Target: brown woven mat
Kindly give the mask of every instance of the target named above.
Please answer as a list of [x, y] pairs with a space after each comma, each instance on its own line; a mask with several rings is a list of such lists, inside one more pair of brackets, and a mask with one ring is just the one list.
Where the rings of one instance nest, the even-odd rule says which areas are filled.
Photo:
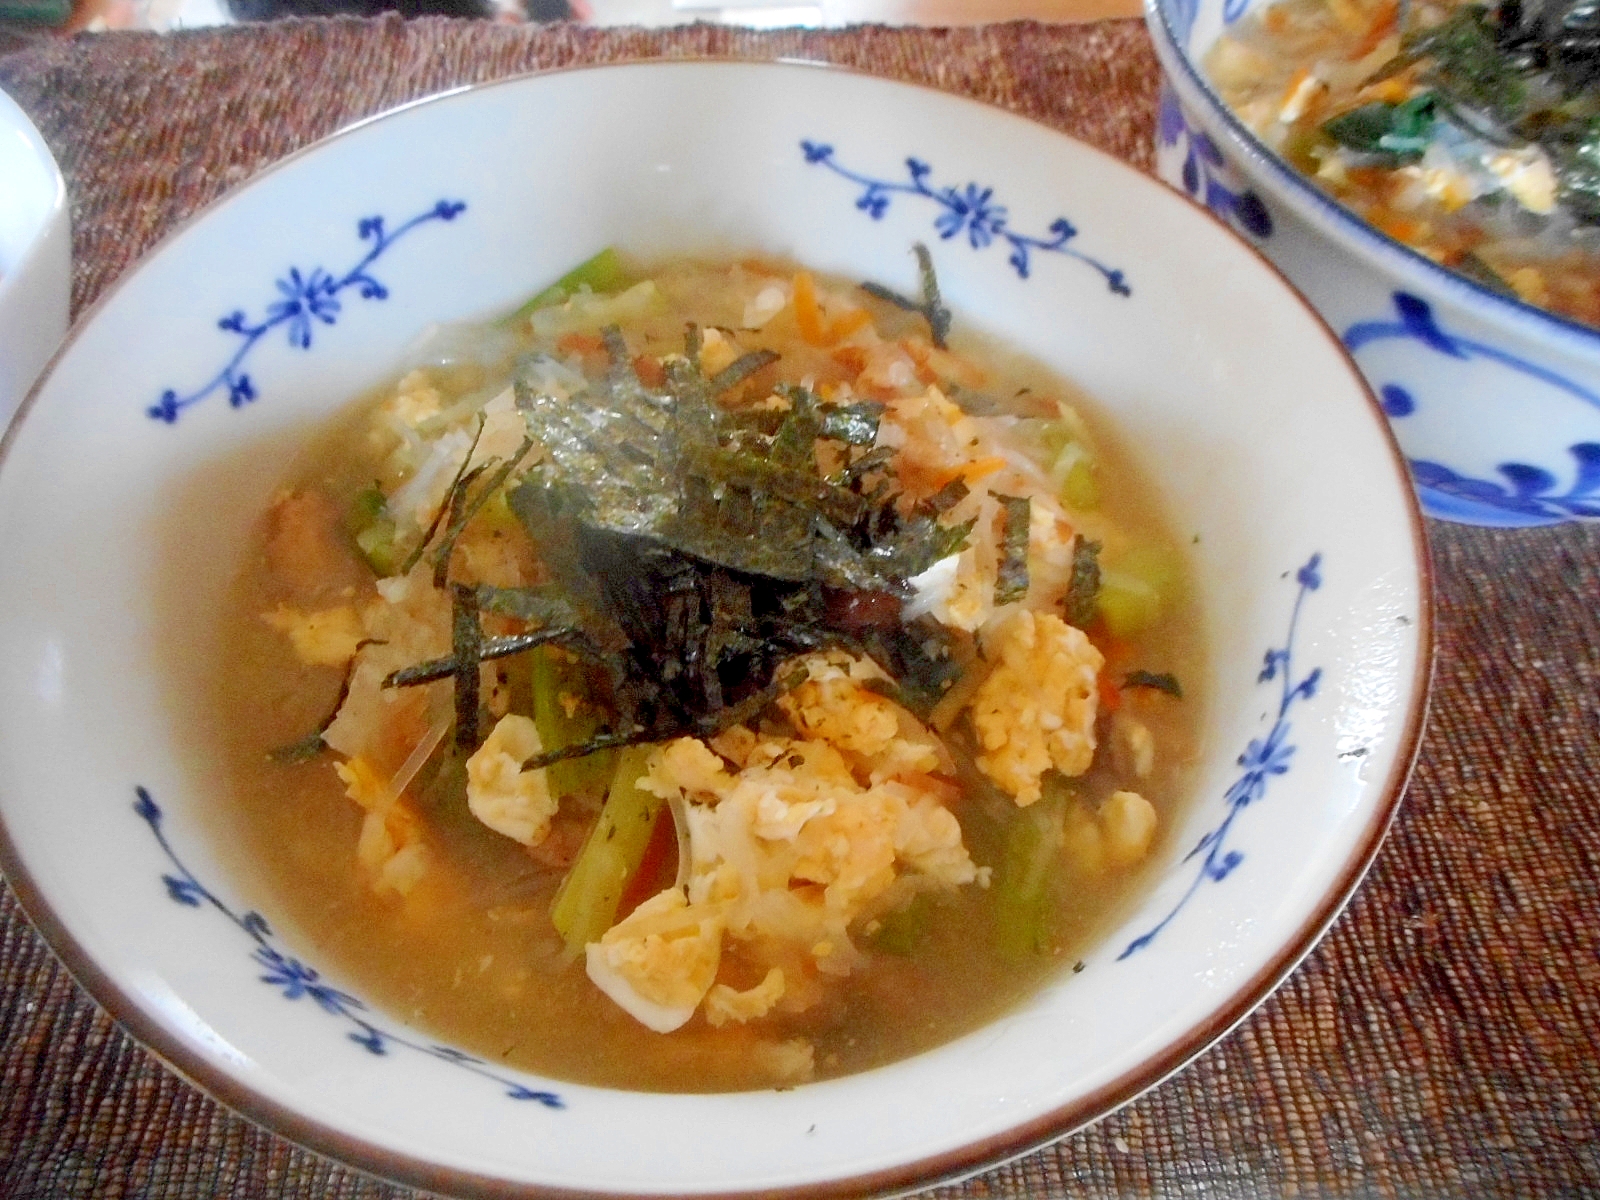
[[[1600, 1196], [1600, 807], [1591, 771], [1600, 760], [1600, 525], [1511, 533], [1433, 526], [1440, 603], [1437, 693], [1420, 765], [1400, 818], [1364, 887], [1328, 938], [1255, 1016], [1192, 1067], [1093, 1129], [936, 1195], [941, 1197], [1213, 1194], [1225, 1196]], [[1147, 168], [1153, 128], [1156, 63], [1136, 22], [1060, 28], [1026, 24], [948, 31], [745, 32], [705, 26], [658, 32], [385, 22], [294, 23], [169, 37], [110, 35], [34, 45], [0, 61], [0, 84], [34, 116], [70, 178], [76, 226], [75, 303], [85, 305], [173, 223], [268, 162], [354, 119], [437, 88], [538, 67], [652, 56], [815, 57], [962, 92], [1041, 119]], [[179, 1080], [128, 1039], [75, 988], [0, 886], [0, 1196], [16, 1198], [402, 1198], [415, 1194], [325, 1162], [245, 1123]]]

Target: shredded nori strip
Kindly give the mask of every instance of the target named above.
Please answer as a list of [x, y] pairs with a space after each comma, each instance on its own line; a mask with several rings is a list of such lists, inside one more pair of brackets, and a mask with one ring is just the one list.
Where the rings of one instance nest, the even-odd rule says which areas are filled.
[[[434, 567], [452, 594], [452, 654], [393, 673], [385, 686], [407, 686], [455, 676], [457, 745], [469, 748], [478, 740], [478, 665], [553, 641], [604, 667], [597, 703], [612, 717], [592, 738], [533, 760], [533, 767], [606, 748], [687, 735], [706, 737], [750, 718], [805, 675], [782, 669], [797, 656], [833, 646], [876, 658], [914, 705], [927, 709], [957, 675], [945, 629], [929, 617], [905, 626], [900, 615], [911, 579], [964, 545], [973, 523], [947, 524], [943, 518], [967, 493], [960, 480], [916, 505], [905, 505], [888, 470], [894, 451], [875, 447], [883, 404], [829, 405], [803, 386], [780, 389], [790, 406], [781, 416], [724, 410], [714, 398], [774, 361], [765, 351], [743, 357], [708, 381], [700, 367], [700, 330], [686, 330], [686, 356], [667, 360], [661, 385], [641, 381], [619, 328], [602, 330], [609, 363], [606, 376], [567, 399], [541, 394], [523, 375], [513, 380], [518, 409], [543, 456], [518, 482], [511, 475], [529, 446], [487, 478], [462, 468], [435, 528], [449, 516]], [[504, 488], [511, 509], [534, 539], [553, 582], [545, 588], [499, 589], [447, 583], [449, 553], [456, 537], [488, 498]], [[486, 639], [480, 620], [484, 611], [512, 616], [539, 627], [531, 632]], [[845, 444], [848, 464], [829, 478], [819, 473], [815, 447], [821, 439]], [[921, 250], [928, 313], [942, 312], [926, 249]]]
[[323, 737], [336, 719], [348, 696], [360, 651], [368, 645], [377, 644], [373, 639], [364, 639], [358, 642], [346, 666], [335, 700], [328, 713], [313, 732], [290, 744], [272, 749], [268, 753], [269, 760], [277, 763], [288, 764], [308, 761], [328, 747]]
[[1155, 673], [1143, 670], [1135, 670], [1126, 675], [1122, 686], [1126, 688], [1133, 687], [1142, 687], [1160, 691], [1179, 699], [1183, 696], [1182, 690], [1175, 676], [1170, 673]]
[[[560, 645], [584, 657], [599, 658], [601, 653], [581, 632], [571, 629], [547, 629], [518, 634], [482, 639], [477, 650], [477, 663], [496, 660], [549, 644]], [[458, 674], [462, 669], [461, 661], [453, 654], [445, 658], [430, 660], [394, 671], [382, 681], [382, 687], [400, 687], [426, 684]]]
[[995, 499], [1000, 503], [1004, 526], [1000, 541], [1001, 556], [998, 564], [994, 592], [994, 601], [997, 606], [1025, 598], [1029, 586], [1028, 554], [1031, 511], [1031, 500], [1026, 497], [1013, 497], [996, 494]]
[[483, 635], [474, 589], [455, 583], [451, 586], [452, 608], [452, 647], [454, 660], [455, 740], [458, 747], [469, 749], [477, 747], [480, 694], [479, 665], [482, 659]]
[[397, 574], [404, 577], [414, 568], [421, 558], [449, 512], [458, 488], [467, 471], [487, 421], [484, 414], [479, 412], [475, 433], [447, 492], [446, 496], [420, 540], [408, 555]]
[[918, 259], [920, 280], [923, 295], [920, 301], [911, 299], [882, 285], [868, 281], [860, 286], [870, 294], [904, 310], [919, 313], [927, 320], [930, 328], [930, 338], [935, 347], [945, 350], [952, 319], [952, 312], [943, 304], [930, 252], [924, 244], [918, 242], [912, 247]]
[[820, 436], [855, 446], [872, 446], [876, 440], [885, 405], [875, 401], [864, 401], [848, 405], [829, 406], [821, 413], [821, 431]]
[[490, 475], [484, 485], [472, 499], [466, 499], [472, 483], [492, 464], [486, 463], [462, 476], [453, 490], [450, 502], [451, 518], [434, 556], [434, 583], [436, 587], [444, 588], [448, 575], [449, 563], [459, 536], [492, 496], [502, 488], [513, 471], [535, 445], [534, 439], [527, 437], [511, 457]]
[[572, 602], [556, 588], [549, 586], [505, 588], [480, 583], [477, 590], [477, 604], [481, 611], [514, 617], [542, 627], [571, 627], [578, 619], [578, 612]]
[[1078, 628], [1087, 628], [1095, 619], [1100, 588], [1100, 569], [1098, 559], [1102, 544], [1079, 536], [1076, 543], [1068, 588], [1063, 601], [1066, 622]]
[[[714, 396], [720, 395], [744, 382], [763, 368], [779, 360], [780, 356], [775, 352], [765, 348], [744, 354], [712, 377], [707, 384], [708, 391]], [[691, 360], [697, 361], [698, 357], [697, 353], [690, 355]]]

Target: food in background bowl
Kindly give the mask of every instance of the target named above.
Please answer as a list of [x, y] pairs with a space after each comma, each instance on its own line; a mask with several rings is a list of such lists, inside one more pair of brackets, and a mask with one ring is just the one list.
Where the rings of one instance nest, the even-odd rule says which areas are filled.
[[[144, 1043], [253, 1120], [336, 1158], [440, 1192], [489, 1195], [614, 1194], [854, 1196], [926, 1185], [1017, 1154], [1105, 1114], [1178, 1068], [1246, 1014], [1305, 954], [1357, 884], [1395, 810], [1420, 731], [1431, 635], [1424, 536], [1401, 460], [1350, 360], [1280, 276], [1225, 229], [1137, 171], [1017, 116], [930, 90], [799, 65], [668, 62], [560, 72], [467, 89], [368, 122], [268, 170], [175, 233], [88, 312], [6, 439], [0, 465], [0, 869], [78, 979]], [[346, 963], [383, 949], [387, 925], [358, 926], [336, 942], [312, 934], [258, 854], [218, 826], [233, 784], [216, 747], [241, 735], [237, 714], [212, 702], [218, 665], [243, 660], [219, 632], [228, 606], [269, 642], [281, 637], [237, 591], [262, 518], [286, 480], [318, 478], [293, 463], [356, 398], [391, 380], [426, 327], [488, 320], [601, 246], [622, 245], [648, 263], [749, 253], [919, 297], [915, 242], [931, 244], [957, 331], [990, 335], [1091, 396], [1121, 454], [1099, 445], [1104, 508], [1120, 517], [1121, 461], [1146, 485], [1186, 558], [1199, 667], [1174, 662], [1195, 736], [1186, 802], [1165, 807], [1143, 881], [1083, 949], [980, 1027], [886, 1065], [794, 1086], [715, 1095], [598, 1087], [551, 1078], [439, 1036], [405, 996], [376, 995]], [[364, 815], [335, 781], [327, 797], [346, 829], [303, 886], [327, 869], [347, 882]], [[327, 713], [318, 705], [256, 747], [301, 737]], [[372, 505], [360, 541], [382, 553], [381, 513]], [[607, 1020], [638, 1026], [610, 1000], [595, 1000]], [[1104, 582], [1124, 571], [1106, 538]], [[923, 998], [895, 990], [910, 1024]]]
[[1158, 172], [1253, 241], [1330, 322], [1378, 395], [1408, 462], [1426, 511], [1439, 518], [1510, 528], [1600, 517], [1600, 330], [1585, 322], [1595, 313], [1595, 99], [1583, 6], [1557, 3], [1491, 14], [1481, 6], [1250, 0], [1147, 0], [1146, 14], [1164, 76], [1156, 152]]
[[[1125, 903], [1180, 796], [1193, 751], [1198, 619], [1180, 595], [1181, 552], [1159, 529], [1155, 501], [1089, 432], [1072, 387], [950, 335], [928, 252], [921, 246], [925, 293], [915, 300], [763, 260], [634, 267], [607, 250], [513, 318], [457, 329], [314, 457], [317, 468], [275, 497], [234, 624], [218, 703], [232, 714], [245, 854], [273, 865], [281, 900], [371, 996], [391, 998], [440, 1035], [511, 1065], [596, 1085], [691, 1091], [778, 1086], [862, 1070], [943, 1042], [989, 1019], [1075, 959]], [[303, 727], [333, 702], [337, 711], [307, 738]]]
[[1484, 286], [1589, 325], [1600, 324], [1600, 35], [1592, 4], [1575, 0], [1530, 4], [1507, 0], [1492, 8], [1466, 1], [1396, 4], [1391, 0], [1287, 0], [1254, 12], [1215, 42], [1205, 64], [1224, 98], [1259, 137], [1343, 204], [1389, 235]]

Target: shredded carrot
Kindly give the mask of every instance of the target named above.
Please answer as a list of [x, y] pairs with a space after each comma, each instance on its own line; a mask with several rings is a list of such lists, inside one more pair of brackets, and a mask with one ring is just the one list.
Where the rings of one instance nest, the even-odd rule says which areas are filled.
[[1302, 66], [1295, 72], [1282, 92], [1279, 99], [1278, 106], [1280, 111], [1292, 101], [1303, 84], [1310, 78], [1312, 73], [1309, 67]]
[[1373, 214], [1372, 218], [1373, 224], [1383, 232], [1397, 240], [1409, 244], [1415, 244], [1421, 241], [1427, 230], [1427, 223], [1411, 218], [1405, 217], [1397, 213], [1380, 211]]
[[599, 335], [579, 332], [570, 332], [561, 336], [556, 343], [558, 349], [568, 353], [593, 354], [605, 353], [604, 341]]
[[807, 272], [801, 271], [794, 276], [793, 299], [797, 326], [803, 340], [812, 345], [820, 346], [825, 344], [826, 334], [812, 276]]
[[635, 357], [633, 361], [634, 370], [641, 383], [648, 387], [658, 387], [664, 384], [666, 380], [666, 374], [660, 359], [650, 355], [642, 354]]
[[1352, 61], [1359, 61], [1376, 49], [1379, 44], [1397, 29], [1399, 8], [1398, 2], [1385, 4], [1377, 13], [1372, 24], [1350, 57]]
[[1097, 677], [1097, 685], [1100, 711], [1107, 714], [1116, 712], [1121, 705], [1122, 699], [1121, 690], [1115, 682], [1108, 671], [1103, 670]]
[[832, 350], [831, 357], [838, 365], [851, 373], [852, 377], [858, 375], [866, 368], [868, 361], [868, 355], [866, 350], [859, 346], [848, 345], [838, 347]]
[[827, 337], [830, 344], [836, 343], [871, 324], [871, 314], [864, 309], [854, 309], [842, 314], [831, 322], [827, 331]]
[[983, 387], [987, 379], [981, 369], [960, 355], [938, 348], [919, 338], [905, 338], [899, 344], [918, 367], [918, 376], [926, 383], [949, 381], [964, 387], [976, 389]]

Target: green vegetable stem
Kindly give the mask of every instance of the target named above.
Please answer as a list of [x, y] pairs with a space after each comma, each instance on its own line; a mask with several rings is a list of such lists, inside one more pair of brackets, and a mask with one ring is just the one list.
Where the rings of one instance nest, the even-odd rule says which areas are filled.
[[602, 812], [553, 900], [551, 917], [570, 954], [580, 955], [587, 944], [598, 940], [613, 923], [626, 886], [643, 861], [663, 800], [640, 788], [652, 746], [636, 745], [622, 749]]

